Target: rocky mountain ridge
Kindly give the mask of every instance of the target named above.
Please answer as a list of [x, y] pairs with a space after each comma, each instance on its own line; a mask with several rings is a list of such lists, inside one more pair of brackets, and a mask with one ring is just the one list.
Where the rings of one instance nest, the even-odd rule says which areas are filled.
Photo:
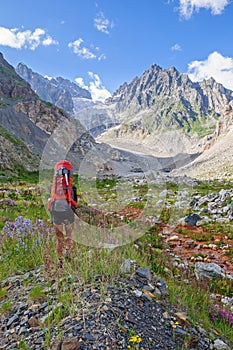
[[16, 72], [31, 85], [32, 89], [36, 92], [41, 99], [62, 108], [76, 119], [78, 119], [86, 128], [91, 135], [95, 137], [107, 129], [119, 123], [115, 119], [115, 117], [111, 112], [102, 102], [93, 102], [90, 92], [85, 89], [80, 88], [77, 84], [61, 77], [53, 78], [44, 77], [28, 68], [24, 63], [19, 63], [16, 68]]
[[23, 63], [19, 63], [15, 69], [18, 74], [26, 81], [30, 84], [31, 87], [43, 101], [49, 102], [61, 108], [70, 113], [73, 113], [74, 109], [74, 103], [73, 99], [78, 98], [84, 98], [91, 101], [91, 94], [85, 89], [81, 88], [75, 83], [61, 77], [53, 78], [44, 77], [38, 73], [34, 72]]
[[4, 99], [11, 98], [13, 99], [22, 98], [26, 96], [28, 97], [32, 97], [32, 98], [36, 96], [35, 92], [31, 89], [30, 90], [30, 85], [23, 79], [15, 73], [14, 69], [3, 57], [2, 53], [0, 53], [0, 82], [1, 80], [0, 89], [0, 99], [2, 107], [4, 103]]
[[[0, 110], [1, 124], [4, 130], [24, 142], [26, 147], [37, 157], [32, 163], [38, 163], [40, 155], [48, 139], [55, 129], [65, 121], [77, 119], [81, 134], [85, 134], [86, 130], [79, 124], [79, 120], [100, 143], [105, 142], [118, 150], [114, 150], [103, 145], [103, 151], [108, 159], [114, 160], [115, 164], [103, 167], [111, 169], [117, 168], [122, 173], [121, 161], [128, 162], [127, 170], [138, 168], [133, 165], [140, 158], [139, 162], [144, 169], [151, 169], [164, 157], [163, 164], [160, 169], [172, 162], [171, 158], [181, 154], [185, 154], [181, 165], [187, 164], [187, 158], [191, 164], [202, 163], [201, 158], [205, 159], [205, 154], [214, 153], [218, 147], [214, 145], [224, 137], [230, 140], [228, 135], [232, 126], [232, 110], [233, 92], [225, 88], [212, 79], [198, 83], [194, 83], [186, 76], [181, 74], [173, 67], [165, 70], [156, 65], [151, 66], [140, 78], [136, 77], [131, 83], [122, 85], [105, 103], [94, 103], [84, 91], [84, 97], [78, 97], [79, 90], [75, 91], [73, 83], [63, 78], [58, 79], [72, 96], [75, 108], [76, 115], [70, 114], [48, 102], [41, 101], [37, 94], [31, 89], [29, 84], [16, 73], [13, 67], [8, 64], [1, 54], [0, 67], [1, 80], [0, 89]], [[228, 166], [231, 159], [230, 146], [226, 149], [221, 146], [225, 151], [224, 155], [219, 153], [217, 164], [221, 164], [221, 157], [225, 156], [226, 164], [224, 173], [232, 173]], [[39, 79], [37, 75], [21, 63], [19, 67], [30, 75]], [[87, 136], [86, 141], [90, 148], [94, 140]], [[42, 85], [50, 81], [42, 77]], [[202, 158], [196, 157], [203, 152]], [[2, 154], [8, 154], [2, 148]], [[225, 142], [230, 145], [230, 141]], [[113, 150], [113, 155], [109, 155]], [[218, 176], [216, 171], [214, 176]]]
[[[1, 171], [8, 172], [12, 172], [18, 167], [22, 167], [31, 170], [38, 170], [39, 164], [43, 150], [52, 133], [64, 123], [68, 122], [72, 123], [70, 116], [63, 110], [49, 103], [42, 101], [35, 92], [31, 89], [30, 85], [17, 74], [14, 69], [4, 58], [2, 54], [0, 56], [0, 115], [1, 137], [0, 155], [1, 159]], [[77, 152], [80, 157], [94, 144], [94, 140], [86, 131], [80, 123], [76, 121], [75, 126], [75, 130], [82, 136], [82, 145], [80, 144], [81, 140], [76, 138], [76, 142], [73, 147]], [[60, 134], [59, 144], [62, 144], [63, 136]], [[54, 152], [58, 146], [55, 141], [53, 148]], [[22, 155], [20, 157], [19, 151]]]
[[[122, 113], [130, 107], [132, 112], [136, 113], [154, 106], [160, 107], [158, 104], [163, 97], [163, 102], [171, 100], [171, 106], [183, 105], [183, 111], [181, 108], [173, 111], [173, 116], [177, 121], [181, 121], [179, 117], [179, 113], [183, 114], [185, 106], [187, 111], [189, 113], [187, 117], [195, 119], [198, 115], [206, 115], [211, 110], [216, 113], [220, 113], [223, 106], [233, 99], [233, 92], [223, 87], [212, 78], [203, 81], [199, 83], [191, 81], [188, 76], [177, 71], [175, 67], [164, 69], [155, 64], [154, 64], [139, 77], [135, 77], [129, 84], [125, 83], [106, 101], [109, 104], [115, 103], [118, 111]], [[157, 107], [157, 115], [160, 111]]]
[[[0, 66], [0, 71], [1, 75], [0, 84], [1, 97], [0, 114], [1, 138], [0, 154], [1, 160], [1, 172], [4, 176], [8, 173], [17, 173], [17, 169], [21, 167], [29, 170], [38, 170], [40, 164], [42, 167], [50, 165], [62, 158], [69, 158], [72, 162], [74, 167], [78, 169], [82, 161], [89, 152], [86, 162], [89, 163], [87, 171], [93, 168], [95, 172], [93, 176], [98, 172], [106, 171], [113, 175], [116, 170], [116, 174], [130, 174], [139, 168], [140, 171], [164, 165], [158, 164], [158, 160], [152, 157], [140, 157], [133, 154], [112, 149], [109, 145], [95, 143], [93, 138], [82, 125], [79, 121], [74, 118], [62, 109], [48, 102], [42, 101], [38, 96], [24, 80], [18, 76], [13, 67], [9, 65], [5, 59], [1, 55]], [[163, 164], [174, 161], [170, 158], [165, 160]], [[102, 115], [100, 104], [100, 119]]]
[[[101, 142], [108, 142], [111, 146], [149, 154], [155, 156], [172, 156], [184, 151], [188, 153], [199, 153], [207, 148], [216, 132], [218, 121], [222, 112], [233, 98], [233, 92], [225, 88], [212, 78], [198, 83], [193, 83], [188, 76], [180, 73], [173, 67], [164, 70], [155, 63], [139, 77], [135, 77], [130, 83], [125, 83], [104, 103], [96, 103], [86, 97], [72, 97], [73, 104], [64, 105], [65, 110], [69, 112], [84, 125], [89, 132]], [[20, 64], [17, 69], [21, 75], [29, 82], [35, 83], [38, 74], [31, 71], [27, 66]], [[47, 85], [47, 81], [41, 76], [40, 82], [41, 98], [43, 98], [43, 91]], [[66, 80], [66, 87], [72, 93], [73, 85]]]
[[[205, 147], [206, 137], [214, 134], [218, 120], [225, 109], [233, 99], [233, 92], [225, 88], [212, 78], [203, 81], [199, 83], [191, 81], [188, 76], [180, 73], [173, 67], [167, 69], [163, 69], [154, 64], [139, 77], [134, 78], [129, 84], [125, 83], [105, 102], [111, 109], [115, 111], [121, 124], [100, 136], [99, 141], [107, 142], [114, 146], [134, 149], [136, 151], [144, 149], [145, 153], [149, 153], [153, 155], [163, 154], [165, 155], [169, 153], [171, 147], [176, 154], [185, 148], [189, 153], [202, 152]], [[165, 148], [160, 139], [165, 140], [166, 147]]]

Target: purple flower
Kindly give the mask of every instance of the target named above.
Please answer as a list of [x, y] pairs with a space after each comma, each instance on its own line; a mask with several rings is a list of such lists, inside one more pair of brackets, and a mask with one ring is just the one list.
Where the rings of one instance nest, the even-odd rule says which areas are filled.
[[210, 317], [214, 320], [221, 320], [221, 319], [225, 321], [228, 325], [232, 325], [233, 323], [233, 311], [230, 311], [232, 310], [222, 308], [222, 306], [217, 304], [213, 305], [215, 306], [210, 307]]
[[33, 244], [38, 245], [45, 242], [46, 237], [50, 234], [50, 228], [46, 226], [42, 220], [37, 220], [35, 224], [29, 219], [24, 219], [21, 215], [15, 219], [15, 222], [6, 222], [4, 227], [2, 231], [2, 239], [6, 241], [12, 238], [15, 242], [17, 247], [24, 247], [24, 249], [31, 248]]

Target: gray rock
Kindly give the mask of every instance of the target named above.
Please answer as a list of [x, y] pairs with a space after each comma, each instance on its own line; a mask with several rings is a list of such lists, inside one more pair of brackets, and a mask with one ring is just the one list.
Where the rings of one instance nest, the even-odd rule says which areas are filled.
[[146, 285], [144, 285], [143, 289], [147, 291], [152, 292], [155, 290], [155, 287], [150, 284]]
[[134, 290], [133, 293], [136, 297], [141, 297], [143, 293], [141, 292], [143, 291], [136, 289], [138, 290]]
[[122, 265], [121, 266], [120, 270], [124, 273], [129, 273], [131, 269], [132, 266], [131, 261], [130, 259], [126, 259]]
[[196, 226], [196, 225], [199, 220], [201, 220], [201, 217], [197, 214], [191, 214], [187, 216], [187, 218], [186, 216], [184, 220], [186, 225], [191, 226]]
[[87, 332], [87, 333], [84, 334], [84, 338], [90, 341], [95, 341], [96, 339], [91, 335], [93, 334], [91, 334]]
[[164, 197], [168, 196], [169, 192], [169, 191], [165, 189], [165, 190], [162, 191], [159, 195], [159, 197], [163, 198]]
[[14, 322], [18, 321], [19, 316], [17, 315], [19, 314], [16, 314], [10, 318], [7, 323], [7, 327], [10, 327]]
[[145, 279], [151, 280], [152, 276], [151, 272], [149, 268], [144, 268], [140, 267], [141, 268], [138, 268], [137, 273], [140, 277], [147, 278]]
[[207, 278], [210, 279], [216, 277], [226, 278], [226, 275], [224, 271], [220, 266], [215, 263], [211, 263], [197, 262], [195, 265], [195, 274], [197, 279]]
[[227, 344], [226, 344], [220, 339], [216, 339], [214, 342], [214, 349], [219, 350], [230, 350], [230, 349]]

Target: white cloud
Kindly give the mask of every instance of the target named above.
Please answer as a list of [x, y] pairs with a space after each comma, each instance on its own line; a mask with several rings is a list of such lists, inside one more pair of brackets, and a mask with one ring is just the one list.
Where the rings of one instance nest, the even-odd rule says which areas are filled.
[[174, 44], [171, 48], [172, 51], [181, 51], [182, 50], [180, 45], [176, 43], [177, 44]]
[[114, 27], [114, 23], [105, 17], [104, 13], [101, 10], [97, 15], [95, 19], [94, 20], [94, 25], [96, 29], [106, 34], [109, 34], [109, 30], [113, 28]]
[[75, 42], [70, 42], [68, 45], [68, 47], [72, 48], [74, 53], [78, 55], [80, 57], [84, 59], [92, 59], [96, 58], [96, 55], [87, 48], [83, 46], [82, 45], [83, 41], [84, 42], [82, 38], [80, 38], [74, 41]]
[[88, 90], [89, 90], [88, 86], [87, 85], [86, 86], [82, 77], [77, 77], [75, 80], [78, 85], [82, 88]]
[[204, 8], [208, 10], [211, 10], [212, 15], [217, 15], [221, 14], [224, 10], [224, 9], [230, 2], [230, 0], [180, 0], [180, 4], [179, 8], [181, 16], [187, 19], [189, 19], [195, 11], [198, 12], [200, 8]]
[[105, 59], [107, 59], [106, 58], [105, 54], [98, 54], [94, 52], [98, 52], [100, 50], [99, 47], [93, 47], [95, 46], [91, 45], [91, 50], [83, 45], [84, 41], [81, 37], [73, 42], [68, 43], [68, 47], [72, 49], [75, 54], [83, 59], [98, 59], [99, 61]]
[[100, 61], [106, 59], [106, 55], [104, 54], [100, 54], [102, 55], [98, 56], [98, 60]]
[[50, 82], [53, 78], [53, 77], [45, 75], [44, 78], [48, 79]]
[[89, 86], [85, 85], [83, 78], [79, 77], [75, 79], [76, 83], [81, 87], [87, 89], [91, 94], [93, 101], [103, 101], [111, 96], [111, 94], [105, 87], [102, 83], [102, 82], [99, 76], [96, 74], [92, 72], [88, 72], [88, 74], [91, 80], [89, 83]]
[[18, 49], [27, 48], [31, 49], [29, 50], [34, 50], [40, 45], [46, 46], [51, 45], [58, 44], [58, 42], [54, 40], [51, 36], [47, 35], [45, 30], [40, 28], [36, 28], [33, 33], [31, 30], [20, 31], [20, 30], [16, 28], [10, 29], [4, 27], [0, 27], [0, 45]]
[[223, 84], [227, 88], [233, 90], [233, 57], [224, 57], [219, 53], [215, 51], [209, 55], [207, 59], [203, 61], [194, 61], [188, 64], [188, 71], [187, 73], [192, 81], [200, 81], [212, 77], [219, 83]]
[[58, 42], [53, 39], [52, 38], [51, 36], [47, 36], [42, 42], [42, 45], [47, 46], [49, 46], [53, 44], [58, 44]]

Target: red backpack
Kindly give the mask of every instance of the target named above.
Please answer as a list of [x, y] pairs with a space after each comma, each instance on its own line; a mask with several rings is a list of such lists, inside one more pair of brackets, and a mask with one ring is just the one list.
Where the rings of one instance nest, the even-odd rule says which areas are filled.
[[73, 168], [71, 163], [66, 160], [61, 160], [57, 162], [54, 168], [55, 172], [54, 174], [52, 186], [51, 197], [48, 203], [48, 209], [51, 211], [56, 211], [60, 212], [68, 210], [71, 208], [74, 210], [77, 208], [77, 202], [76, 187], [71, 183], [73, 182], [72, 173]]

